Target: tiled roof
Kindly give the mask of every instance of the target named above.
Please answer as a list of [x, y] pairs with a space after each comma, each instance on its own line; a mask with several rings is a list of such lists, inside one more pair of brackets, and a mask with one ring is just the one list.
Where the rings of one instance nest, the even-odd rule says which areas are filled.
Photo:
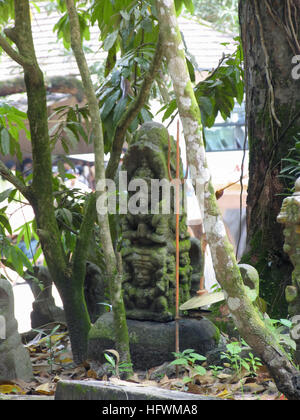
[[[66, 51], [61, 40], [57, 40], [57, 35], [52, 31], [59, 18], [58, 12], [54, 11], [48, 14], [46, 1], [38, 2], [36, 2], [40, 9], [40, 14], [32, 5], [32, 29], [37, 58], [41, 68], [43, 70], [46, 77], [57, 76], [77, 75], [79, 74], [75, 60], [71, 51]], [[210, 24], [200, 24], [194, 20], [180, 17], [179, 24], [189, 51], [196, 59], [200, 70], [207, 70], [216, 67], [223, 52], [229, 52], [233, 51], [233, 36], [215, 31]], [[84, 44], [93, 51], [86, 54], [87, 60], [90, 66], [96, 62], [103, 61], [107, 55], [101, 48], [101, 44], [99, 41], [99, 30], [97, 26], [91, 27], [91, 40]], [[0, 59], [0, 80], [6, 80], [14, 78], [21, 75], [21, 67], [14, 62], [4, 53]], [[225, 46], [220, 44], [228, 41], [231, 45]]]

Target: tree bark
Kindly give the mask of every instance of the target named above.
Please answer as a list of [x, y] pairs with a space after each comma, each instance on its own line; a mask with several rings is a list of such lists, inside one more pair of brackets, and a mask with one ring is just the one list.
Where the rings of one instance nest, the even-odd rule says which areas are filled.
[[[74, 0], [67, 0], [66, 2], [70, 21], [71, 39], [71, 44], [81, 76], [87, 98], [92, 125], [92, 130], [94, 143], [95, 163], [95, 179], [97, 184], [101, 180], [105, 180], [104, 151], [104, 145], [101, 119], [96, 95], [93, 86], [85, 56], [81, 44], [79, 22]], [[106, 262], [106, 270], [110, 287], [110, 293], [113, 312], [116, 341], [116, 346], [120, 356], [120, 360], [128, 363], [130, 362], [129, 339], [122, 293], [121, 290], [121, 279], [118, 273], [118, 268], [117, 261], [112, 242], [107, 214], [103, 216], [98, 215], [98, 222], [100, 226], [100, 232], [101, 242]]]
[[64, 252], [59, 230], [55, 216], [54, 202], [52, 188], [52, 165], [48, 126], [46, 91], [43, 75], [40, 69], [36, 58], [31, 29], [31, 20], [29, 4], [29, 0], [14, 0], [15, 12], [15, 27], [5, 30], [5, 34], [17, 47], [17, 51], [10, 45], [5, 37], [0, 36], [0, 45], [8, 55], [18, 63], [23, 66], [25, 82], [28, 100], [28, 117], [31, 135], [33, 163], [33, 174], [32, 183], [29, 187], [24, 184], [0, 163], [0, 172], [22, 192], [32, 206], [36, 217], [37, 231], [50, 274], [61, 296], [68, 326], [74, 361], [78, 364], [87, 358], [87, 336], [90, 326], [90, 321], [84, 299], [83, 288], [83, 282], [73, 282], [71, 268]]
[[293, 136], [300, 132], [300, 98], [299, 81], [292, 78], [292, 57], [300, 53], [298, 40], [300, 33], [298, 26], [300, 14], [300, 5], [298, 1], [290, 0], [259, 0], [242, 0], [239, 5], [239, 14], [245, 61], [246, 109], [249, 146], [249, 176], [247, 208], [248, 253], [242, 260], [256, 267], [260, 275], [260, 287], [261, 295], [269, 305], [268, 312], [272, 317], [285, 317], [287, 313], [284, 291], [286, 286], [291, 280], [292, 265], [283, 250], [283, 228], [277, 223], [276, 218], [280, 211], [284, 193], [290, 185], [282, 178], [278, 178], [281, 168], [281, 159], [287, 156], [289, 149], [293, 147], [295, 142]]
[[253, 349], [268, 367], [275, 380], [279, 390], [291, 399], [300, 399], [300, 390], [296, 383], [300, 380], [299, 374], [289, 361], [284, 352], [278, 344], [275, 336], [266, 328], [257, 311], [248, 298], [234, 254], [233, 248], [229, 243], [224, 226], [216, 200], [207, 165], [201, 127], [201, 115], [194, 95], [184, 55], [184, 50], [177, 22], [173, 0], [156, 0], [156, 7], [170, 75], [172, 79], [180, 116], [183, 126], [189, 164], [193, 178], [197, 180], [203, 192], [203, 203], [199, 193], [197, 196], [203, 217], [204, 227], [211, 250], [216, 276], [225, 293], [227, 303], [236, 325], [241, 335]]

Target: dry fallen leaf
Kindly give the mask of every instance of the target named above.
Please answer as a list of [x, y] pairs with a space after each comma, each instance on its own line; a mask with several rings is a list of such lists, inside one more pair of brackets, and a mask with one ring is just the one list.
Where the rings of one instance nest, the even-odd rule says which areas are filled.
[[42, 395], [54, 395], [54, 391], [55, 392], [53, 384], [49, 383], [51, 382], [47, 382], [43, 384], [42, 384], [35, 388], [35, 392]]
[[137, 383], [141, 383], [141, 380], [139, 378], [137, 373], [135, 373], [127, 380], [130, 382]]
[[232, 397], [231, 391], [230, 393], [227, 389], [226, 387], [223, 391], [217, 394], [217, 397], [221, 398], [225, 398]]
[[170, 380], [166, 374], [164, 376], [159, 382], [160, 385], [163, 385], [170, 382]]
[[26, 394], [26, 392], [20, 387], [14, 383], [9, 383], [7, 384], [0, 384], [0, 394]]
[[97, 375], [96, 371], [95, 371], [91, 369], [90, 368], [87, 372], [87, 377], [90, 378], [94, 379], [98, 379], [98, 375]]

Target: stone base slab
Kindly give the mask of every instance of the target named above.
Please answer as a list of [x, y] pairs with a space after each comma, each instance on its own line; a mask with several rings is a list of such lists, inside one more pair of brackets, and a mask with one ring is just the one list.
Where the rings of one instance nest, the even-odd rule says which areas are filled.
[[55, 394], [55, 400], [87, 400], [108, 401], [131, 400], [197, 400], [219, 400], [218, 398], [198, 395], [177, 391], [166, 390], [161, 388], [143, 386], [139, 384], [134, 384], [129, 382], [121, 381], [119, 386], [106, 381], [83, 381], [75, 380], [73, 381], [63, 380], [58, 382]]
[[[134, 368], [145, 370], [162, 364], [175, 358], [172, 353], [175, 351], [175, 321], [165, 323], [148, 321], [140, 321], [128, 319], [127, 321], [130, 343], [130, 350], [132, 363]], [[217, 347], [219, 339], [219, 331], [213, 323], [205, 318], [199, 319], [181, 319], [179, 322], [179, 338], [180, 350], [193, 349], [199, 354], [204, 356], [210, 351]], [[103, 363], [105, 362], [104, 351], [108, 349], [116, 349], [113, 333], [113, 317], [112, 313], [106, 313], [98, 319], [91, 329], [89, 334], [88, 347], [88, 358]]]

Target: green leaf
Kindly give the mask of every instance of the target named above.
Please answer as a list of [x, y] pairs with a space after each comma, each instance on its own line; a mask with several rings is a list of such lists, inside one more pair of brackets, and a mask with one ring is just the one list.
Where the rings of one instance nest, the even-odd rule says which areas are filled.
[[106, 353], [104, 353], [104, 356], [109, 363], [114, 367], [116, 366], [116, 363], [114, 358]]
[[1, 146], [3, 154], [5, 155], [9, 154], [10, 150], [10, 137], [9, 133], [7, 129], [3, 127], [1, 131]]
[[151, 33], [152, 33], [152, 21], [151, 19], [147, 17], [148, 18], [143, 19], [141, 23], [141, 27], [146, 31], [144, 32]]
[[2, 224], [8, 232], [11, 236], [12, 234], [12, 230], [10, 224], [8, 220], [4, 215], [0, 214], [0, 224]]
[[248, 372], [250, 371], [250, 367], [248, 363], [243, 359], [241, 359], [240, 362], [241, 366], [245, 368]]
[[190, 77], [191, 81], [194, 82], [195, 82], [195, 74], [194, 67], [191, 61], [187, 58], [186, 57], [186, 61]]
[[209, 97], [201, 96], [200, 96], [198, 100], [198, 104], [202, 112], [203, 110], [207, 115], [211, 115], [213, 111], [213, 105], [210, 98]]
[[206, 357], [201, 355], [197, 353], [192, 353], [191, 352], [190, 357], [193, 357], [194, 360], [203, 361], [207, 360], [206, 359]]
[[114, 126], [116, 126], [124, 112], [126, 108], [127, 102], [127, 98], [125, 97], [126, 98], [121, 98], [121, 99], [117, 104], [115, 107], [114, 112], [113, 118]]
[[118, 36], [118, 30], [116, 30], [108, 35], [105, 39], [103, 44], [103, 48], [105, 51], [109, 51], [112, 47], [116, 41]]
[[64, 130], [65, 133], [67, 137], [67, 139], [70, 143], [72, 148], [76, 147], [77, 143], [78, 143], [78, 139], [77, 139], [75, 134], [74, 133], [69, 127], [65, 127]]
[[184, 2], [184, 4], [187, 10], [193, 15], [194, 13], [194, 5], [192, 0], [183, 0]]
[[239, 343], [237, 342], [233, 342], [228, 344], [227, 343], [226, 347], [228, 351], [231, 355], [238, 355], [242, 350], [242, 348], [241, 348]]
[[143, 119], [143, 122], [152, 121], [153, 117], [151, 113], [145, 108], [142, 108], [140, 112], [141, 115]]
[[196, 365], [194, 369], [195, 369], [196, 373], [199, 375], [205, 375], [206, 373], [206, 369], [204, 367]]
[[177, 359], [171, 362], [170, 364], [173, 365], [181, 365], [188, 366], [188, 362], [187, 359], [183, 358], [178, 358], [180, 359]]
[[176, 0], [174, 1], [175, 5], [176, 15], [179, 16], [181, 12], [183, 5], [183, 0]]
[[292, 328], [293, 323], [291, 323], [293, 322], [287, 319], [280, 319], [280, 321], [279, 319], [280, 323], [288, 328]]
[[195, 350], [193, 349], [186, 349], [181, 353], [184, 355], [189, 354], [195, 352]]
[[176, 99], [173, 99], [169, 104], [169, 105], [166, 111], [163, 116], [162, 121], [163, 122], [170, 117], [177, 108], [177, 104]]
[[61, 211], [62, 216], [66, 224], [68, 224], [70, 227], [72, 224], [73, 219], [72, 214], [70, 210], [66, 208], [62, 208]]
[[19, 248], [12, 246], [9, 251], [9, 259], [11, 262], [14, 268], [21, 277], [23, 274], [23, 262], [18, 251], [18, 250], [21, 252], [19, 249]]
[[101, 111], [101, 117], [103, 121], [108, 115], [109, 114], [116, 103], [116, 102], [120, 96], [121, 93], [119, 89], [118, 91], [114, 92], [114, 94], [108, 97], [105, 101]]
[[121, 9], [120, 13], [123, 19], [126, 19], [124, 20], [129, 21], [130, 19], [130, 13], [129, 15], [126, 11], [122, 10]]
[[0, 202], [2, 202], [8, 198], [13, 190], [15, 189], [12, 188], [10, 188], [0, 193]]

